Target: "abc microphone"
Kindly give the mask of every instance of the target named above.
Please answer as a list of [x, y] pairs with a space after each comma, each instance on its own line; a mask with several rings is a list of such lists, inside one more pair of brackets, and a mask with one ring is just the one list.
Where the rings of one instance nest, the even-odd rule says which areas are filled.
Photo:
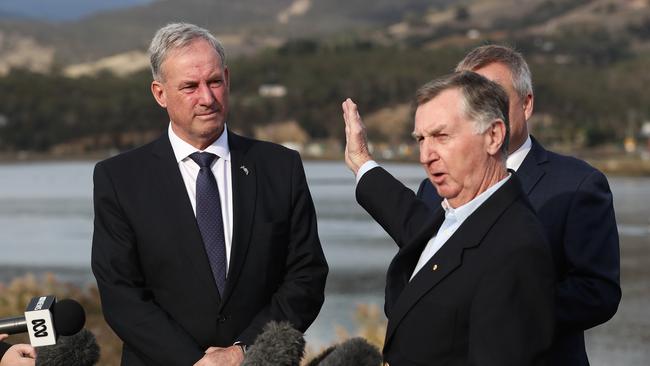
[[0, 333], [13, 334], [28, 332], [31, 345], [37, 347], [56, 344], [57, 335], [72, 335], [80, 331], [83, 327], [85, 323], [85, 312], [79, 303], [70, 299], [63, 300], [57, 303], [54, 296], [33, 297], [27, 306], [24, 316], [0, 319]]

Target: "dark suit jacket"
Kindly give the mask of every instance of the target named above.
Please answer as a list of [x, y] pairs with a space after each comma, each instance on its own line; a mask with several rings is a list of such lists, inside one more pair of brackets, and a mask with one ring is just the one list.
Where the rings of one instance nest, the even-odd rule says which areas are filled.
[[[559, 366], [584, 366], [588, 364], [584, 341], [584, 330], [605, 322], [615, 314], [621, 297], [619, 278], [619, 241], [612, 201], [612, 195], [606, 179], [602, 173], [580, 160], [546, 151], [533, 137], [531, 150], [516, 173], [522, 183], [523, 188], [543, 225], [548, 238], [554, 259], [557, 279], [556, 290], [556, 311], [557, 329], [552, 351], [552, 364]], [[420, 186], [418, 196], [434, 207], [439, 205], [441, 199], [427, 178]]]
[[324, 299], [324, 286], [328, 269], [318, 237], [315, 213], [300, 158], [296, 152], [274, 144], [244, 138], [229, 132], [229, 145], [232, 159], [233, 229], [231, 258], [223, 298], [219, 297], [190, 201], [167, 135], [147, 145], [98, 163], [94, 173], [95, 223], [92, 254], [92, 268], [99, 287], [105, 318], [124, 343], [122, 363], [126, 365], [191, 365], [202, 357], [209, 346], [229, 346], [238, 341], [251, 345], [266, 323], [272, 320], [289, 320], [298, 330], [305, 331], [318, 314]]
[[3, 357], [6, 352], [12, 345], [4, 342], [0, 342], [0, 359]]
[[357, 187], [357, 200], [391, 236], [400, 248], [388, 269], [385, 305], [388, 324], [383, 352], [385, 360], [394, 366], [413, 365], [473, 365], [514, 366], [545, 365], [546, 352], [550, 346], [553, 332], [553, 272], [551, 255], [541, 225], [521, 190], [519, 182], [514, 175], [471, 215], [409, 283], [409, 279], [425, 245], [438, 230], [444, 219], [442, 207], [434, 211], [382, 168], [375, 168], [364, 174]]

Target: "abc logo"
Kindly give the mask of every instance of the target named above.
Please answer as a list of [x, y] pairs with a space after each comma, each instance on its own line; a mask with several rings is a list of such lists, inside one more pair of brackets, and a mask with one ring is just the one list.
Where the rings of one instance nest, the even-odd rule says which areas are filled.
[[45, 319], [36, 319], [31, 321], [34, 334], [35, 337], [46, 337], [48, 336], [47, 327]]

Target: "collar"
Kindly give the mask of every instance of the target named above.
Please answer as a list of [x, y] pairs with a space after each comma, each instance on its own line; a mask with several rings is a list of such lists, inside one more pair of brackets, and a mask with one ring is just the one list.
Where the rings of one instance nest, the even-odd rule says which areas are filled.
[[[196, 148], [182, 139], [174, 133], [170, 123], [168, 129], [169, 138], [177, 163], [179, 163], [189, 157], [189, 155], [200, 150]], [[217, 140], [216, 140], [203, 151], [212, 153], [227, 161], [231, 160], [228, 140], [227, 125], [224, 125], [224, 130]]]
[[506, 177], [490, 187], [470, 201], [456, 208], [451, 207], [446, 198], [440, 203], [445, 212], [445, 219], [452, 218], [462, 222], [474, 212], [479, 207], [510, 178], [512, 174], [508, 173]]
[[507, 169], [518, 170], [527, 155], [532, 147], [532, 142], [529, 134], [525, 141], [516, 151], [512, 153], [507, 157], [506, 165]]

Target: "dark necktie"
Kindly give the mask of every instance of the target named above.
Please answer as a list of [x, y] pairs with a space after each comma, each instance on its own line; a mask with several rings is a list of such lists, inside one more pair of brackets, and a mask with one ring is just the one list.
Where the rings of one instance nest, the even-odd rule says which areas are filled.
[[226, 280], [226, 263], [227, 259], [226, 254], [224, 230], [218, 185], [210, 167], [213, 160], [219, 158], [217, 155], [205, 152], [195, 152], [189, 156], [194, 161], [201, 167], [196, 182], [196, 217], [215, 281], [219, 291], [220, 296], [223, 296], [223, 292]]

